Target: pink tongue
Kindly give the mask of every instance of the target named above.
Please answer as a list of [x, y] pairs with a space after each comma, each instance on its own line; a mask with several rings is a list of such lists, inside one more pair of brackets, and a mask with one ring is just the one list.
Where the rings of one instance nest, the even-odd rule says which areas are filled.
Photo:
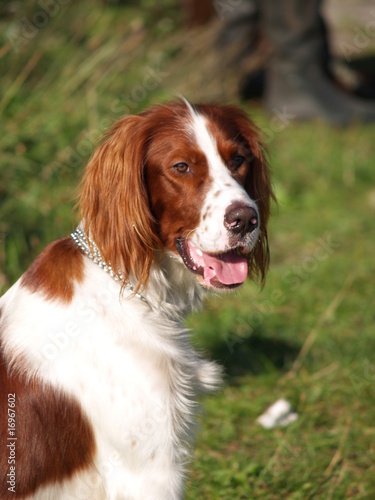
[[228, 285], [243, 283], [247, 277], [248, 271], [248, 265], [246, 257], [238, 255], [234, 250], [217, 256], [213, 256], [208, 254], [203, 254], [204, 265], [204, 278], [206, 283], [215, 277], [223, 284]]
[[205, 284], [209, 285], [211, 279], [215, 278], [223, 284], [228, 285], [239, 284], [244, 282], [248, 273], [248, 265], [246, 257], [238, 255], [235, 250], [215, 256], [201, 252], [192, 244], [188, 242], [190, 254], [199, 267], [203, 267]]

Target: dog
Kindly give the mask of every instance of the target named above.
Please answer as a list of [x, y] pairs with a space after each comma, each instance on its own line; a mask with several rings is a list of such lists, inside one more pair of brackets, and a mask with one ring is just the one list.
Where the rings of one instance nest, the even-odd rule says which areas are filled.
[[198, 394], [213, 390], [220, 384], [221, 370], [215, 363], [203, 359], [192, 346], [183, 322], [184, 315], [200, 307], [206, 291], [225, 292], [239, 287], [248, 278], [264, 281], [269, 262], [267, 229], [272, 193], [269, 171], [257, 128], [241, 110], [231, 105], [189, 104], [185, 99], [150, 108], [138, 115], [128, 116], [116, 122], [93, 154], [84, 172], [78, 201], [80, 226], [70, 235], [47, 246], [31, 266], [0, 300], [0, 377], [1, 399], [0, 442], [1, 498], [44, 499], [145, 499], [170, 500], [183, 498], [185, 476], [193, 440]]

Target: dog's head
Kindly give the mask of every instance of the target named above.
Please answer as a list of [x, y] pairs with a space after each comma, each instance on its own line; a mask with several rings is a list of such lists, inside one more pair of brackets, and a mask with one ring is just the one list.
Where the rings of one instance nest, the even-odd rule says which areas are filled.
[[151, 266], [161, 251], [169, 251], [179, 258], [182, 264], [207, 288], [226, 289], [238, 286], [249, 276], [264, 279], [269, 261], [267, 229], [272, 193], [269, 174], [256, 128], [243, 112], [233, 106], [198, 105], [192, 106], [183, 101], [154, 107], [138, 115], [126, 117], [116, 123], [109, 132], [106, 139], [96, 150], [85, 171], [80, 200], [80, 209], [85, 229], [98, 246], [106, 262], [117, 265], [126, 279], [132, 272], [141, 287], [146, 284]]

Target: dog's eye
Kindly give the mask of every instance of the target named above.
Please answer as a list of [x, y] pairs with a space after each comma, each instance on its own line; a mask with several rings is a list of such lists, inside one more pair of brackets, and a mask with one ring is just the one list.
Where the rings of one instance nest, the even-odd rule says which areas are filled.
[[244, 163], [245, 159], [243, 156], [239, 155], [235, 155], [232, 160], [233, 166], [235, 170], [238, 170], [241, 166]]
[[178, 172], [182, 174], [188, 173], [190, 170], [190, 168], [188, 164], [184, 162], [181, 162], [174, 165], [174, 169]]

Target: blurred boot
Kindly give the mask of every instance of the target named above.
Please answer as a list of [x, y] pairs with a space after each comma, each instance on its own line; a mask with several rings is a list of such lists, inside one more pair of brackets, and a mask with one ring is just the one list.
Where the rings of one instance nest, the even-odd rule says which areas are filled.
[[307, 120], [315, 118], [321, 118], [330, 123], [340, 125], [347, 125], [353, 122], [375, 122], [375, 103], [361, 100], [360, 98], [347, 94], [332, 83], [326, 71], [327, 53], [327, 46], [324, 25], [319, 13], [321, 0], [281, 0], [277, 2], [273, 0], [264, 0], [260, 3], [261, 15], [265, 36], [272, 45], [273, 53], [269, 61], [267, 69], [265, 97], [265, 105], [270, 112], [276, 109], [287, 112], [290, 119], [299, 120]]
[[218, 18], [222, 21], [223, 25], [216, 42], [218, 50], [226, 50], [229, 46], [236, 47], [233, 51], [235, 63], [239, 62], [245, 57], [251, 55], [257, 46], [260, 34], [259, 31], [260, 24], [259, 17], [259, 0], [247, 0], [240, 3], [234, 7], [223, 12], [218, 11]]

